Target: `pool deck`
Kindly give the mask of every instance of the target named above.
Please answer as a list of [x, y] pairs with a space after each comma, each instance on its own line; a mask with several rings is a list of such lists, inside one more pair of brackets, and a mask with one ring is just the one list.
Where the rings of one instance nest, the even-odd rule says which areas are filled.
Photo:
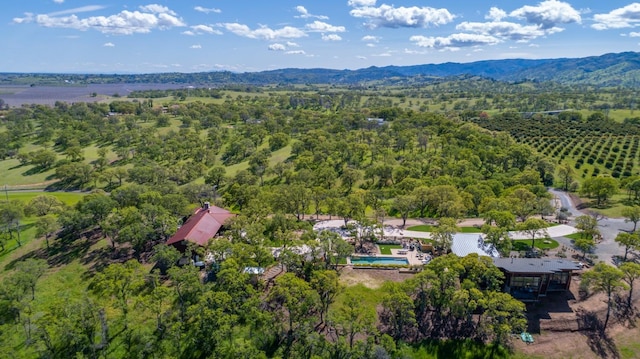
[[419, 255], [430, 256], [421, 252], [417, 250], [410, 251], [406, 249], [391, 249], [392, 254], [389, 256], [392, 257], [405, 258], [409, 261], [409, 265], [423, 265], [423, 257], [419, 257]]

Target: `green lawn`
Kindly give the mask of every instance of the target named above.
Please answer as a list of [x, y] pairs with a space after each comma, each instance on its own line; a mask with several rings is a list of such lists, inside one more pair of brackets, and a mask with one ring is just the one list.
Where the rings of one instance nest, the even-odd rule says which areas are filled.
[[[407, 230], [413, 231], [426, 232], [432, 232], [433, 230], [436, 226], [428, 225], [415, 225], [417, 226], [412, 226], [407, 228]], [[481, 229], [476, 227], [470, 226], [471, 227], [467, 226], [468, 227], [459, 227], [460, 234], [461, 233], [482, 233]]]
[[[535, 247], [543, 250], [548, 249], [552, 249], [556, 248], [560, 245], [556, 240], [552, 239], [539, 238], [535, 240]], [[513, 240], [513, 251], [526, 251], [530, 249], [531, 245], [531, 239], [525, 239], [521, 240]], [[548, 242], [550, 243], [545, 243], [545, 241]]]
[[582, 235], [579, 231], [578, 233], [568, 234], [570, 235], [566, 235], [563, 237], [569, 238], [573, 240], [575, 240], [583, 237], [582, 236]]
[[407, 230], [413, 231], [426, 232], [430, 232], [433, 230], [434, 226], [430, 225], [415, 225], [417, 226], [412, 226], [407, 228]]
[[402, 245], [396, 244], [382, 244], [378, 245], [381, 254], [391, 255], [392, 254], [391, 249], [401, 249], [402, 247]]

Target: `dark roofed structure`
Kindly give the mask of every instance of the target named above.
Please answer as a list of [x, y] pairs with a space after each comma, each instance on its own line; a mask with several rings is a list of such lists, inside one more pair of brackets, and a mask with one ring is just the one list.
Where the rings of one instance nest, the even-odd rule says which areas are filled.
[[550, 258], [493, 258], [493, 263], [505, 274], [504, 291], [511, 294], [515, 298], [525, 302], [537, 301], [542, 297], [546, 297], [548, 292], [562, 292], [568, 290], [570, 285], [572, 272], [582, 268], [580, 264], [569, 260]]
[[172, 245], [183, 251], [186, 247], [188, 241], [201, 246], [206, 246], [209, 240], [217, 235], [223, 226], [227, 219], [236, 216], [228, 210], [215, 206], [210, 206], [208, 202], [203, 207], [196, 210], [167, 242], [166, 245]]
[[553, 273], [570, 270], [576, 270], [581, 269], [579, 264], [565, 259], [545, 258], [493, 258], [493, 261], [496, 266], [512, 273]]

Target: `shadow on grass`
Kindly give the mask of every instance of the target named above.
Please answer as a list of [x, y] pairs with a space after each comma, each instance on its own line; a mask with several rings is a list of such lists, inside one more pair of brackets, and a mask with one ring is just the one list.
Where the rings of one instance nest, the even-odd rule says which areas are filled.
[[39, 167], [33, 167], [29, 169], [22, 173], [23, 176], [29, 176], [37, 174], [42, 173], [50, 169], [51, 168], [37, 166]]
[[12, 170], [20, 168], [26, 166], [26, 164], [19, 164], [15, 166], [9, 168], [8, 170]]
[[87, 266], [87, 270], [84, 274], [85, 279], [88, 279], [97, 273], [102, 271], [111, 264], [118, 263], [123, 263], [132, 258], [131, 252], [129, 248], [115, 248], [109, 246], [99, 248], [95, 248], [82, 257], [81, 262], [83, 265]]
[[91, 249], [101, 238], [99, 232], [95, 231], [90, 231], [78, 236], [69, 236], [53, 240], [49, 240], [49, 248], [43, 247], [33, 250], [13, 260], [7, 264], [6, 269], [10, 270], [15, 268], [16, 263], [32, 258], [45, 259], [50, 267], [57, 267], [69, 264], [75, 260], [80, 259], [82, 264], [89, 265], [90, 270], [95, 271], [95, 268], [103, 268], [111, 262], [113, 257], [113, 251], [108, 248]]
[[13, 269], [17, 263], [30, 258], [34, 258], [47, 260], [48, 265], [51, 267], [57, 267], [71, 263], [72, 261], [85, 255], [93, 243], [85, 239], [70, 240], [64, 239], [59, 239], [57, 240], [50, 240], [50, 245], [48, 250], [46, 247], [37, 249], [29, 252], [14, 260], [7, 264], [6, 269]]
[[615, 359], [620, 358], [620, 353], [613, 339], [606, 333], [603, 322], [598, 316], [596, 312], [588, 311], [580, 308], [577, 312], [577, 319], [580, 333], [586, 336], [587, 340], [587, 343], [592, 351], [600, 358], [611, 358]]
[[509, 358], [512, 353], [505, 347], [493, 344], [487, 344], [479, 341], [475, 341], [470, 339], [464, 340], [425, 340], [412, 346], [417, 354], [422, 354], [423, 351], [438, 358], [476, 358], [480, 359], [485, 358], [494, 358], [492, 359]]

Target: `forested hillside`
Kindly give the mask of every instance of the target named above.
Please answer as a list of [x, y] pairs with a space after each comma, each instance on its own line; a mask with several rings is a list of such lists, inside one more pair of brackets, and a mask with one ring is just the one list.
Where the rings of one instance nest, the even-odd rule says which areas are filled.
[[587, 85], [599, 87], [619, 87], [636, 88], [640, 80], [640, 54], [635, 52], [625, 52], [580, 58], [538, 59], [514, 59], [490, 60], [467, 63], [449, 63], [400, 66], [372, 67], [354, 70], [316, 69], [298, 69], [294, 68], [257, 72], [236, 73], [225, 71], [218, 72], [98, 75], [92, 74], [0, 74], [0, 85], [33, 84], [61, 84], [67, 81], [80, 84], [131, 83], [170, 83], [213, 86], [236, 84], [269, 85], [276, 84], [297, 85], [320, 84], [349, 85], [372, 84], [392, 84], [429, 83], [436, 79], [464, 76], [477, 76], [498, 81], [515, 82], [527, 81], [546, 82], [567, 85]]

